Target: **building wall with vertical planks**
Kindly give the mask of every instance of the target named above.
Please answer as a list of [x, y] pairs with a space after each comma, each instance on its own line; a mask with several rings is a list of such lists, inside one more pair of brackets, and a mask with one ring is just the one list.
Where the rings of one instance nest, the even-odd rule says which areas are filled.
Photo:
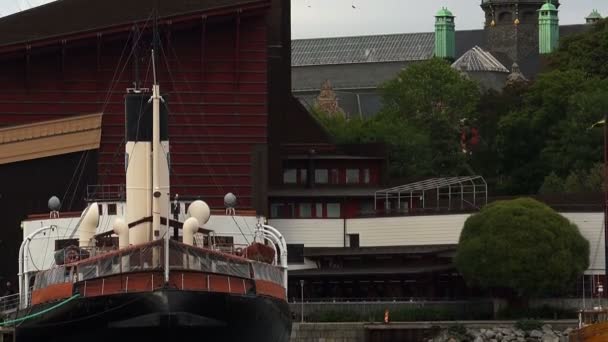
[[[160, 45], [157, 64], [157, 73], [162, 92], [170, 107], [169, 127], [171, 148], [172, 192], [183, 198], [202, 198], [213, 207], [223, 207], [223, 194], [233, 191], [239, 199], [239, 207], [252, 208], [252, 155], [254, 148], [267, 145], [268, 99], [268, 56], [266, 8], [248, 10], [239, 10], [219, 16], [197, 16], [187, 20], [164, 21], [159, 27]], [[70, 116], [103, 112], [102, 144], [98, 152], [97, 184], [121, 184], [125, 182], [124, 119], [124, 93], [137, 82], [143, 88], [152, 88], [151, 46], [152, 36], [151, 22], [133, 24], [133, 30], [112, 33], [100, 31], [96, 36], [77, 40], [64, 40], [42, 47], [26, 47], [22, 50], [0, 54], [0, 127], [36, 122]]]

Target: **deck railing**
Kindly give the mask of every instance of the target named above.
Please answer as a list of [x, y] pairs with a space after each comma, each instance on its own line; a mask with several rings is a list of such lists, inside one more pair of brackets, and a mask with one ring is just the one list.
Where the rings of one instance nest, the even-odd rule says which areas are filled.
[[0, 297], [0, 313], [7, 313], [16, 310], [18, 306], [20, 301], [19, 298], [19, 294], [11, 294], [13, 295], [3, 296], [5, 297]]
[[[111, 276], [162, 270], [164, 257], [164, 241], [158, 240], [143, 245], [131, 247], [91, 257], [72, 264], [62, 265], [37, 273], [34, 288], [38, 290], [56, 284], [81, 282]], [[191, 271], [222, 275], [244, 279], [249, 279], [269, 281], [284, 286], [283, 282], [284, 269], [264, 263], [254, 261], [212, 250], [187, 245], [171, 240], [169, 251], [169, 265], [171, 270], [180, 271]]]

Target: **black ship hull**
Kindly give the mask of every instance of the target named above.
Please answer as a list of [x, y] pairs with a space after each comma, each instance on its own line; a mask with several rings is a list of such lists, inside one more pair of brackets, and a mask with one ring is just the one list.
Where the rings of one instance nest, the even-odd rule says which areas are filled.
[[19, 313], [18, 317], [32, 317], [17, 324], [15, 331], [17, 342], [86, 341], [139, 341], [143, 342], [156, 341], [177, 341], [234, 342], [238, 341], [273, 342], [286, 342], [290, 340], [291, 322], [288, 304], [278, 299], [249, 295], [238, 295], [222, 293], [187, 291], [165, 289], [143, 293], [129, 293], [77, 299], [40, 315], [35, 315], [52, 306], [52, 304], [38, 305]]

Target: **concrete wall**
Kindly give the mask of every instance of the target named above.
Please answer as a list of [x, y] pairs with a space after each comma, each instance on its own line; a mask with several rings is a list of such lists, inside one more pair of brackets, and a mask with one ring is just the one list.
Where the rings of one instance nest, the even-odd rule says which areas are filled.
[[282, 233], [288, 244], [303, 244], [307, 247], [343, 247], [345, 242], [344, 237], [344, 219], [273, 219], [268, 221], [270, 225], [276, 228]]
[[448, 244], [457, 244], [464, 223], [469, 216], [468, 214], [461, 214], [459, 215], [437, 215], [421, 216], [399, 217], [376, 218], [364, 219], [351, 219], [347, 220], [347, 234], [360, 234], [360, 247], [393, 246], [406, 246], [425, 245]]
[[[435, 215], [356, 219], [286, 219], [270, 220], [270, 224], [276, 227], [285, 237], [289, 244], [303, 244], [307, 247], [344, 247], [344, 225], [346, 225], [346, 234], [359, 234], [361, 247], [400, 246], [410, 246], [448, 244], [457, 244], [465, 221], [471, 214], [456, 214], [452, 215]], [[562, 215], [578, 226], [582, 236], [588, 240], [590, 245], [590, 265], [585, 274], [604, 274], [605, 267], [604, 250], [603, 212], [592, 212], [590, 213], [562, 213]]]

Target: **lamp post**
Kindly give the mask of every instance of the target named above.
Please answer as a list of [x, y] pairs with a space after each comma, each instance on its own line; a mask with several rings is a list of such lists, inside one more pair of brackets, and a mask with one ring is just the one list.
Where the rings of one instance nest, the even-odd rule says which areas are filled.
[[598, 282], [597, 288], [598, 296], [598, 306], [601, 310], [601, 300], [603, 292], [603, 286], [602, 284]]
[[301, 296], [301, 323], [305, 322], [304, 321], [304, 280], [300, 280]]
[[[605, 114], [604, 119], [604, 123], [603, 127], [604, 131], [604, 169], [602, 183], [601, 183], [604, 196], [604, 247], [605, 251], [608, 250], [608, 194], [608, 190], [606, 185], [608, 181], [608, 125], [606, 121], [608, 120], [608, 114]], [[605, 274], [608, 279], [608, 253], [605, 253]]]

